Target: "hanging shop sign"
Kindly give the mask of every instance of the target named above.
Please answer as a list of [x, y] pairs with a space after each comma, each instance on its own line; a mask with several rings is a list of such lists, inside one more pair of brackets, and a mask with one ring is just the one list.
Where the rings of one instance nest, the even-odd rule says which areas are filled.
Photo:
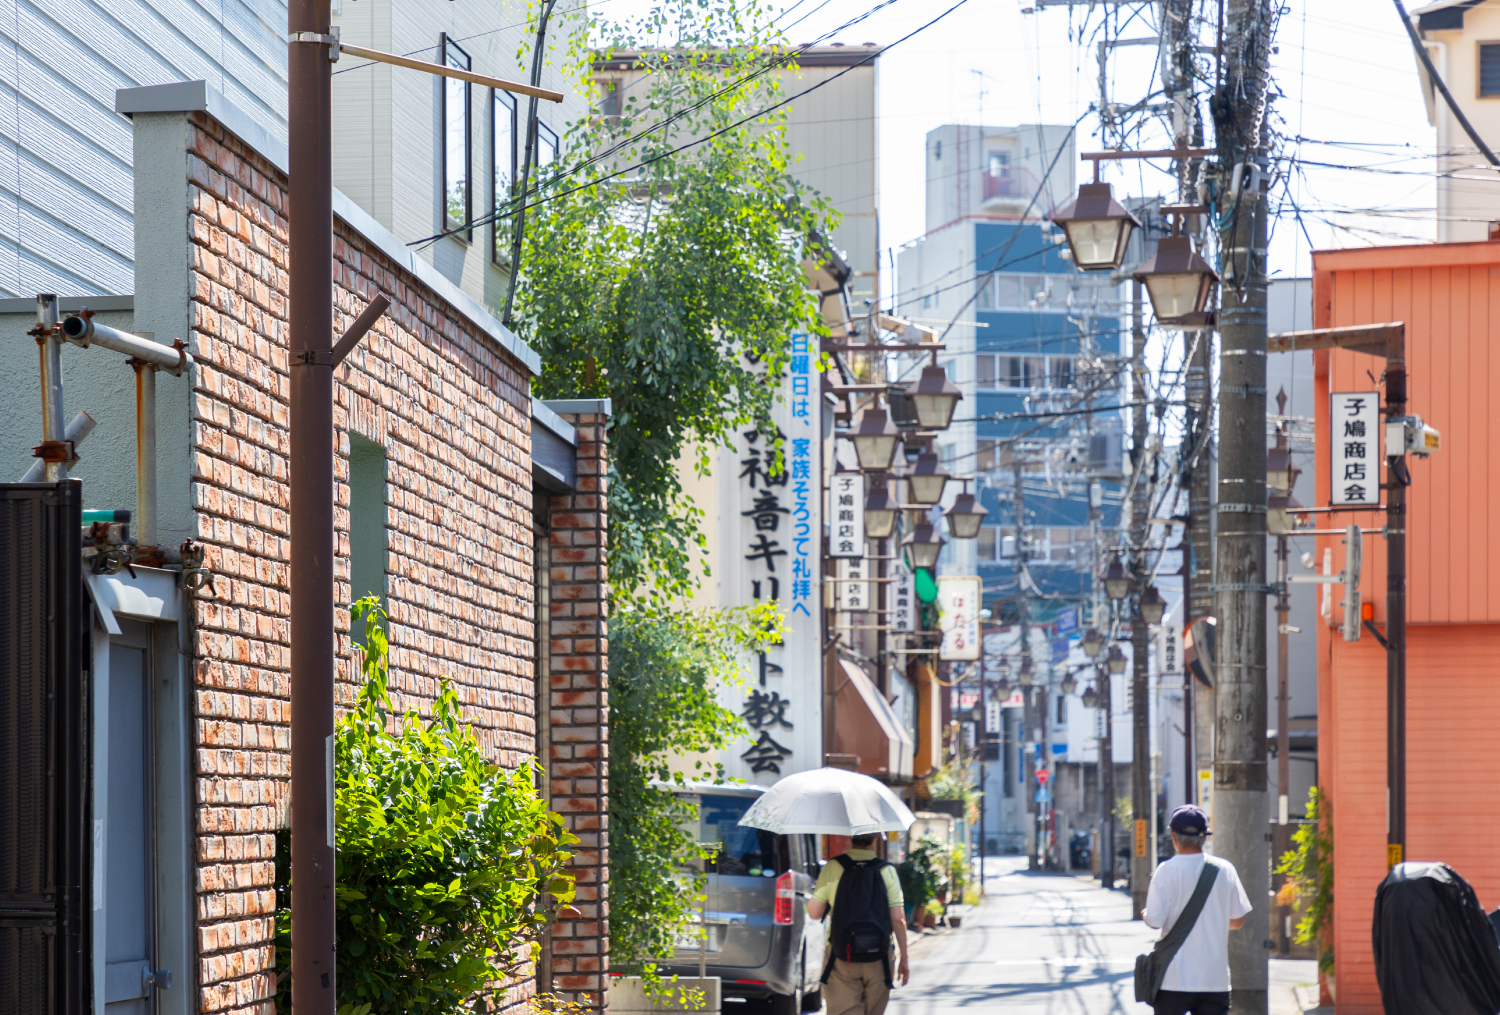
[[828, 514], [830, 538], [830, 555], [836, 558], [863, 558], [865, 553], [864, 517], [865, 483], [863, 474], [839, 472], [830, 478]]
[[940, 626], [943, 636], [939, 654], [940, 660], [967, 661], [978, 660], [980, 651], [980, 638], [979, 615], [982, 597], [982, 579], [976, 576], [944, 576], [938, 578], [937, 600], [939, 608]]
[[1380, 499], [1381, 465], [1379, 442], [1379, 395], [1375, 392], [1331, 393], [1330, 431], [1329, 438], [1331, 470], [1331, 505], [1336, 506], [1379, 505]]

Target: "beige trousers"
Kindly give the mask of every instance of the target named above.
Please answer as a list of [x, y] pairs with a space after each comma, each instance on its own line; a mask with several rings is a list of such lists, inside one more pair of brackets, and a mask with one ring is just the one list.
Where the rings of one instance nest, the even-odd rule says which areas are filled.
[[852, 963], [841, 960], [835, 960], [833, 969], [823, 990], [826, 1015], [882, 1015], [887, 1005], [890, 991], [886, 985], [884, 966], [882, 962]]

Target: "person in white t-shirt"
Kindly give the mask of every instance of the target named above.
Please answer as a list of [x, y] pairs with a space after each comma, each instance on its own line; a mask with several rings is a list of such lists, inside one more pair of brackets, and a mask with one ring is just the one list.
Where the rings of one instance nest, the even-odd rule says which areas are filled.
[[1198, 919], [1167, 968], [1153, 1008], [1154, 1015], [1225, 1015], [1230, 1009], [1230, 974], [1228, 958], [1228, 932], [1242, 927], [1252, 907], [1233, 864], [1202, 852], [1209, 831], [1206, 813], [1196, 806], [1186, 805], [1173, 811], [1168, 827], [1177, 854], [1158, 867], [1150, 883], [1143, 918], [1148, 926], [1168, 933], [1193, 894], [1205, 864], [1213, 864], [1220, 869]]

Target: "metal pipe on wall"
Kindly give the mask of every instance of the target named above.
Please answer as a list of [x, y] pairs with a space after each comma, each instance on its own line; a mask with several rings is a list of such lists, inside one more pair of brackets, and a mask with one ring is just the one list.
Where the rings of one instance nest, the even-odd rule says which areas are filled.
[[180, 376], [188, 363], [189, 358], [183, 345], [163, 346], [149, 337], [119, 330], [97, 323], [83, 315], [72, 315], [62, 321], [62, 334], [70, 343], [86, 348], [94, 344], [172, 372], [176, 376]]
[[[36, 297], [38, 328], [33, 331], [39, 345], [44, 445], [64, 441], [63, 400], [60, 355], [61, 343], [56, 331], [58, 320], [58, 297], [53, 294], [40, 294]], [[44, 460], [44, 482], [54, 483], [68, 478], [67, 461]]]
[[143, 547], [154, 547], [157, 541], [156, 530], [156, 366], [133, 358], [130, 363], [136, 374], [136, 412], [137, 416], [136, 443], [137, 512], [134, 520], [138, 544]]
[[[97, 425], [97, 421], [92, 418], [87, 412], [79, 411], [64, 431], [63, 439], [74, 446], [75, 452], [68, 463], [70, 467], [79, 460], [75, 450], [89, 435]], [[45, 463], [38, 458], [18, 482], [24, 483], [43, 482], [45, 474]]]

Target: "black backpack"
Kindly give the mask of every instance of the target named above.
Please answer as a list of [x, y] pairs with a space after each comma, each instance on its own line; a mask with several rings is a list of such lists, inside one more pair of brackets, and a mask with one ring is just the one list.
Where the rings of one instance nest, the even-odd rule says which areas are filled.
[[889, 901], [881, 870], [890, 865], [879, 858], [860, 862], [842, 855], [832, 858], [843, 867], [835, 894], [830, 932], [831, 952], [821, 981], [827, 984], [835, 958], [853, 963], [882, 962], [887, 986], [892, 986], [889, 956], [889, 944], [892, 931]]

